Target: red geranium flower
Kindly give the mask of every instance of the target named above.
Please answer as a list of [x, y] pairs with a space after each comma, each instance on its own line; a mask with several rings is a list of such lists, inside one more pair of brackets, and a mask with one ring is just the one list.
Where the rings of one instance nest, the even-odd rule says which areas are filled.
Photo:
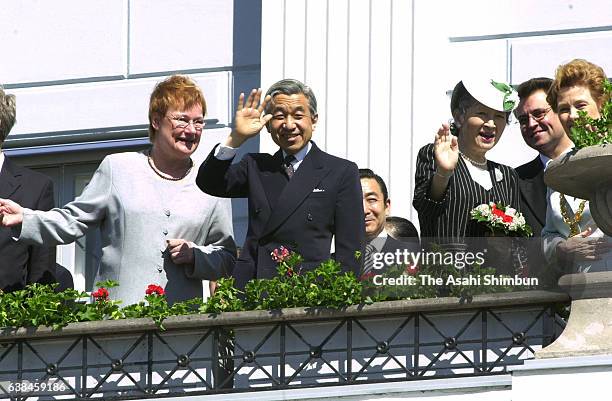
[[164, 290], [161, 286], [153, 284], [149, 284], [146, 291], [146, 295], [156, 295], [161, 296], [165, 295], [165, 291]]
[[359, 277], [359, 281], [368, 281], [377, 274], [373, 271], [371, 270], [366, 273], [363, 274]]
[[101, 287], [96, 291], [92, 292], [92, 294], [91, 294], [95, 299], [97, 301], [107, 300], [109, 297], [109, 292], [106, 288], [102, 287]]
[[410, 264], [412, 265], [407, 265], [405, 271], [407, 274], [412, 276], [416, 275], [419, 271], [419, 266], [415, 264]]
[[272, 251], [274, 252], [271, 252], [271, 256], [274, 261], [278, 263], [281, 263], [285, 261], [290, 255], [290, 251], [286, 248], [284, 246], [280, 246], [280, 248], [277, 248]]

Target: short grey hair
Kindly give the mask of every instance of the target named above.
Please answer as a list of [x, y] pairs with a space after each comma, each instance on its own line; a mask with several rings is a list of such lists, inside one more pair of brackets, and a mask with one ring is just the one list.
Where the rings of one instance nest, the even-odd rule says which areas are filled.
[[[267, 91], [265, 96], [271, 96], [272, 100], [277, 95], [281, 94], [289, 96], [296, 94], [302, 94], [307, 98], [309, 105], [309, 110], [312, 116], [317, 115], [317, 103], [315, 95], [310, 87], [295, 79], [283, 79], [273, 84]], [[269, 102], [266, 106], [265, 113], [267, 114], [271, 113], [272, 105], [273, 102]]]
[[16, 121], [16, 99], [15, 95], [10, 94], [6, 94], [2, 86], [0, 86], [0, 145], [4, 142]]

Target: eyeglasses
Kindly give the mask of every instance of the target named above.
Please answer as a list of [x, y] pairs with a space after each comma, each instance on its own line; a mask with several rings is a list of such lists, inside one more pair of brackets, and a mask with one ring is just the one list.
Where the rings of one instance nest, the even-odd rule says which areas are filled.
[[186, 129], [191, 123], [196, 131], [200, 131], [204, 128], [205, 123], [204, 119], [199, 118], [191, 120], [185, 117], [181, 116], [171, 116], [173, 117], [166, 116], [170, 121], [175, 129]]
[[523, 114], [517, 117], [518, 122], [521, 127], [526, 127], [529, 123], [530, 116], [537, 122], [541, 122], [545, 117], [552, 109], [551, 107], [546, 108], [536, 109], [529, 113]]

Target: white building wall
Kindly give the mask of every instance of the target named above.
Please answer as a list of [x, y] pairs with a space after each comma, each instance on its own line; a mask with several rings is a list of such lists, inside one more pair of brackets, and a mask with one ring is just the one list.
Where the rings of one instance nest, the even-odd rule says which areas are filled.
[[[361, 167], [369, 167], [383, 177], [389, 186], [393, 214], [408, 217], [416, 224], [417, 216], [411, 206], [414, 183], [414, 168], [418, 149], [431, 141], [438, 127], [450, 118], [448, 93], [463, 76], [474, 74], [505, 80], [516, 86], [526, 79], [537, 76], [553, 76], [556, 65], [580, 57], [595, 62], [612, 75], [612, 8], [607, 0], [545, 0], [536, 2], [528, 0], [468, 0], [462, 1], [419, 0], [262, 0], [262, 88], [284, 77], [298, 78], [312, 87], [319, 101], [319, 123], [313, 139], [330, 153], [353, 160]], [[497, 146], [488, 156], [495, 160], [515, 167], [535, 157], [535, 152], [524, 145], [517, 125], [510, 125]], [[271, 151], [275, 148], [268, 138], [262, 139], [262, 148]]]
[[170, 3], [159, 0], [93, 0], [85, 3], [77, 0], [64, 0], [49, 2], [28, 0], [17, 2], [4, 2], [0, 20], [0, 39], [4, 56], [0, 68], [0, 82], [18, 96], [18, 122], [11, 134], [11, 139], [17, 139], [17, 135], [50, 134], [72, 131], [147, 126], [148, 98], [155, 83], [174, 73], [189, 73], [202, 85], [209, 107], [207, 118], [223, 126], [229, 126], [233, 83], [232, 71], [238, 66], [233, 64], [233, 2], [224, 0], [183, 0]]

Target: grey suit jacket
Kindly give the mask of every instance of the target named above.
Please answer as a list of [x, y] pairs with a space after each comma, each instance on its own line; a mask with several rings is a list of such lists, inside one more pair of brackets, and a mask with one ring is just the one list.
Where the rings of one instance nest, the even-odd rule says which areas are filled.
[[[569, 227], [562, 217], [560, 199], [561, 194], [548, 187], [547, 194], [547, 204], [546, 223], [542, 231], [543, 248], [544, 254], [548, 260], [556, 263], [556, 254], [558, 245], [569, 237], [570, 233]], [[571, 266], [565, 266], [572, 269], [569, 273], [582, 272], [612, 271], [612, 250], [607, 253], [600, 256], [600, 260], [590, 261], [574, 261]], [[612, 243], [612, 237], [606, 236], [597, 226], [591, 214], [588, 201], [586, 203], [578, 225], [581, 232], [590, 227], [593, 231], [589, 238], [599, 238], [603, 237], [607, 239], [608, 243]], [[568, 195], [566, 199], [569, 204], [569, 216], [574, 215], [579, 208], [581, 199], [575, 198]]]
[[[121, 286], [110, 290], [112, 299], [123, 299], [123, 306], [142, 300], [148, 283], [164, 286], [170, 302], [202, 296], [202, 279], [212, 280], [231, 274], [235, 256], [229, 201], [210, 196], [202, 192], [195, 184], [196, 168], [184, 179], [179, 181], [163, 180], [152, 171], [143, 153], [126, 152], [108, 156], [104, 159], [80, 197], [62, 207], [46, 212], [26, 210], [19, 239], [27, 242], [50, 245], [70, 243], [95, 228], [100, 228], [102, 240], [102, 257], [95, 281], [110, 279], [118, 281]], [[165, 253], [166, 239], [181, 238], [196, 244], [194, 266], [175, 265]]]

